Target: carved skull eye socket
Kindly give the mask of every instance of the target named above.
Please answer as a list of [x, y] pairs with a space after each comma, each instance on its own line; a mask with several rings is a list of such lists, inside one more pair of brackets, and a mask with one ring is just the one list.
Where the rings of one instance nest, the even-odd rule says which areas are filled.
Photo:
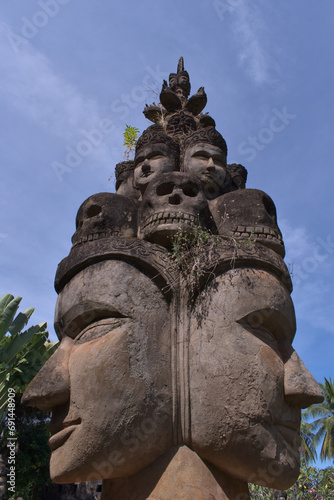
[[276, 209], [274, 203], [268, 197], [264, 196], [263, 196], [262, 200], [265, 208], [270, 217], [274, 219], [276, 222]]
[[191, 183], [187, 183], [182, 187], [183, 193], [187, 196], [191, 197], [195, 197], [198, 195], [199, 189], [197, 186]]
[[90, 218], [91, 218], [98, 215], [102, 212], [102, 207], [99, 205], [91, 205], [87, 210], [87, 217]]
[[174, 188], [174, 183], [170, 182], [166, 182], [166, 183], [159, 184], [156, 189], [156, 194], [159, 196], [163, 196], [168, 195], [172, 193]]

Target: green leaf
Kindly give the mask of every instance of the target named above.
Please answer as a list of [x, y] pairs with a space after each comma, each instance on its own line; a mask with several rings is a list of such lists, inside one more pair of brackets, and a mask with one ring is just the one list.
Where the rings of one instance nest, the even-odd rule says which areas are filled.
[[17, 354], [19, 353], [26, 343], [30, 341], [35, 334], [40, 332], [43, 324], [42, 323], [31, 327], [30, 328], [14, 338], [10, 346], [5, 353], [4, 358], [4, 362], [10, 363]]
[[4, 294], [0, 299], [0, 317], [6, 307], [14, 298], [14, 296], [10, 294]]
[[19, 313], [9, 327], [8, 330], [12, 335], [18, 334], [26, 325], [28, 323], [29, 319], [34, 311], [34, 308], [30, 308], [26, 309], [23, 313]]
[[22, 299], [21, 297], [15, 297], [8, 303], [7, 304], [3, 309], [0, 316], [0, 340], [1, 340], [8, 330], [15, 315], [20, 303]]

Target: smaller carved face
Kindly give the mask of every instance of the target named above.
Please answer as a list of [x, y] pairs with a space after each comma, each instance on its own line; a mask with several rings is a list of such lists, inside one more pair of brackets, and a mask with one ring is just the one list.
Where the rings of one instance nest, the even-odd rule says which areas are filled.
[[202, 189], [201, 184], [197, 178], [189, 174], [181, 172], [174, 172], [160, 175], [159, 178], [151, 182], [145, 193], [139, 215], [139, 232], [138, 237], [163, 246], [168, 247], [171, 245], [172, 238], [178, 230], [188, 233], [192, 232], [194, 227], [199, 226], [210, 226], [210, 218], [208, 204]]
[[172, 91], [176, 91], [179, 87], [181, 89], [188, 94], [189, 94], [190, 90], [190, 86], [189, 75], [186, 71], [182, 71], [178, 74], [172, 73], [169, 76], [169, 85]]
[[135, 158], [134, 179], [134, 184], [137, 189], [144, 193], [148, 184], [160, 173], [169, 172], [173, 171], [176, 167], [176, 160], [175, 155], [171, 148], [167, 144], [161, 143], [153, 143], [141, 148], [137, 153]]
[[222, 194], [223, 190], [229, 179], [227, 172], [226, 161], [226, 157], [223, 151], [218, 147], [208, 143], [198, 143], [188, 148], [185, 152], [183, 169], [197, 176], [201, 182], [207, 199], [211, 200]]

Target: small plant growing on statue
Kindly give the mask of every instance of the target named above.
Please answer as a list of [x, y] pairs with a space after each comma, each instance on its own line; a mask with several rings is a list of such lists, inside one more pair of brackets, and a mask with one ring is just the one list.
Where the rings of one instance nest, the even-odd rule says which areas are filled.
[[133, 126], [130, 126], [126, 124], [125, 130], [123, 135], [124, 139], [123, 146], [127, 147], [124, 153], [124, 157], [127, 161], [128, 160], [130, 159], [130, 155], [134, 156], [135, 149], [137, 141], [138, 141], [139, 133], [139, 129]]
[[203, 229], [200, 225], [189, 232], [184, 232], [180, 228], [173, 237], [173, 241], [169, 256], [176, 266], [178, 267], [189, 286], [190, 298], [198, 286], [200, 280], [204, 273], [205, 262], [210, 259], [221, 239], [221, 237]]

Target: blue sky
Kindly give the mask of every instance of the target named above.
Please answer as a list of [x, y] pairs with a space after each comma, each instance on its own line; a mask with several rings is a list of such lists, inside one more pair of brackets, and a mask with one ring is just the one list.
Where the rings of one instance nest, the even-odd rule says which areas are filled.
[[17, 0], [2, 3], [0, 17], [0, 100], [2, 119], [1, 148], [2, 160], [0, 248], [2, 292], [23, 296], [22, 307], [35, 306], [34, 322], [46, 320], [53, 339], [53, 314], [56, 298], [53, 281], [57, 265], [70, 251], [76, 211], [90, 194], [114, 190], [114, 183], [108, 179], [123, 156], [122, 137], [126, 122], [143, 130], [149, 125], [142, 113], [145, 103], [154, 101], [164, 78], [176, 70], [177, 60], [183, 55], [194, 93], [203, 84], [208, 96], [207, 110], [212, 115], [229, 148], [228, 161], [244, 164], [248, 170], [248, 187], [262, 189], [274, 199], [287, 251], [286, 261], [292, 271], [295, 288], [293, 293], [298, 327], [295, 346], [307, 366], [319, 382], [333, 374], [334, 330], [333, 296], [334, 292], [333, 161], [333, 79], [334, 6], [331, 0], [320, 2], [257, 0], [210, 0], [174, 2], [152, 0], [113, 2], [102, 0], [94, 3], [86, 0]]

